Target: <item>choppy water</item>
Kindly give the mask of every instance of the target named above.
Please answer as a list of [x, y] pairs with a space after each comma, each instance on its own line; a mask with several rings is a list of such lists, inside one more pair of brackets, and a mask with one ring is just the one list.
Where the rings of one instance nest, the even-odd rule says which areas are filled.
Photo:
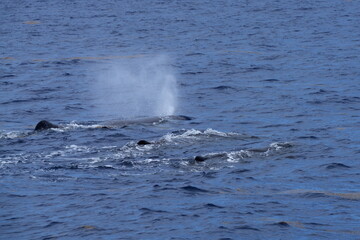
[[[359, 66], [360, 44], [360, 3], [354, 0], [304, 1], [103, 1], [5, 1], [0, 4], [0, 239], [331, 239], [359, 239], [360, 162], [359, 112], [360, 108]], [[130, 120], [163, 115], [159, 121], [143, 122], [139, 121], [102, 128], [103, 124], [121, 119]], [[36, 123], [44, 118], [62, 126], [58, 129], [33, 132]], [[164, 115], [187, 115], [192, 120], [179, 120]], [[142, 139], [153, 143], [142, 146], [136, 143]], [[204, 162], [194, 161], [195, 156], [206, 158]]]

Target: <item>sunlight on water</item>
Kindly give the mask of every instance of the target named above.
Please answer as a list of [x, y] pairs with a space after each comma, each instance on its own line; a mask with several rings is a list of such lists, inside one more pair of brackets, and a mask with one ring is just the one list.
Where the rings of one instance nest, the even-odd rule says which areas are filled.
[[174, 114], [177, 102], [177, 96], [176, 77], [169, 63], [169, 60], [165, 55], [130, 59], [117, 61], [107, 65], [100, 70], [94, 85], [93, 89], [95, 100], [96, 110], [115, 117], [124, 118], [132, 118], [142, 116], [162, 116]]

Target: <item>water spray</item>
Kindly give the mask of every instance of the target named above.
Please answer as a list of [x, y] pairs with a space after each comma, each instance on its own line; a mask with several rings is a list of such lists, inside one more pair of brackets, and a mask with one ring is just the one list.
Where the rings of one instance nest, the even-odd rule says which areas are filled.
[[174, 115], [177, 103], [177, 93], [176, 78], [173, 69], [172, 69], [166, 56], [151, 57], [134, 58], [117, 61], [105, 66], [105, 69], [100, 72], [94, 87], [95, 104], [97, 109], [101, 109], [102, 113], [119, 118], [130, 118], [156, 116], [161, 116]]

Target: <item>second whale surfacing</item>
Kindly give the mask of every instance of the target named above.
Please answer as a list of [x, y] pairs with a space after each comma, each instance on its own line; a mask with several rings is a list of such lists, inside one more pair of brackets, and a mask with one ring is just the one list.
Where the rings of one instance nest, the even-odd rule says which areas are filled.
[[[171, 120], [184, 120], [186, 121], [194, 119], [192, 118], [187, 116], [181, 115], [170, 115], [172, 116], [158, 117], [154, 117], [142, 118], [126, 120], [117, 120], [104, 122], [100, 124], [102, 126], [99, 128], [108, 128], [125, 127], [129, 125], [138, 124], [145, 124], [160, 123], [164, 121]], [[37, 123], [36, 127], [33, 129], [36, 131], [40, 131], [55, 128], [61, 128], [61, 125], [57, 125], [50, 122], [46, 120], [41, 120], [41, 121]]]

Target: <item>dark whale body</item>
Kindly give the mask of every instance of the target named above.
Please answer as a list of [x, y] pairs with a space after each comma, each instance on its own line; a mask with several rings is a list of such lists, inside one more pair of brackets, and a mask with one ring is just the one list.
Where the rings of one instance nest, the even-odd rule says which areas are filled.
[[143, 146], [146, 145], [153, 144], [151, 142], [144, 140], [139, 140], [137, 143], [137, 145]]
[[41, 120], [36, 126], [34, 130], [36, 131], [47, 130], [45, 129], [55, 128], [59, 128], [59, 126], [51, 123], [45, 120]]
[[[187, 116], [181, 115], [170, 115], [172, 116], [160, 117], [155, 117], [143, 118], [128, 120], [122, 120], [110, 121], [102, 123], [102, 128], [103, 128], [124, 127], [135, 124], [145, 124], [160, 123], [167, 120], [192, 120], [193, 118]], [[57, 125], [45, 120], [41, 120], [36, 126], [34, 130], [39, 131], [54, 128], [59, 128], [62, 126]], [[147, 145], [145, 144], [141, 144], [141, 143], [138, 145]]]
[[209, 159], [218, 158], [222, 158], [227, 156], [227, 154], [225, 153], [219, 153], [215, 154], [207, 155], [200, 156], [202, 155], [195, 156], [194, 159], [197, 162], [203, 162]]
[[195, 156], [194, 160], [198, 162], [202, 162], [207, 160], [208, 158], [204, 156]]

